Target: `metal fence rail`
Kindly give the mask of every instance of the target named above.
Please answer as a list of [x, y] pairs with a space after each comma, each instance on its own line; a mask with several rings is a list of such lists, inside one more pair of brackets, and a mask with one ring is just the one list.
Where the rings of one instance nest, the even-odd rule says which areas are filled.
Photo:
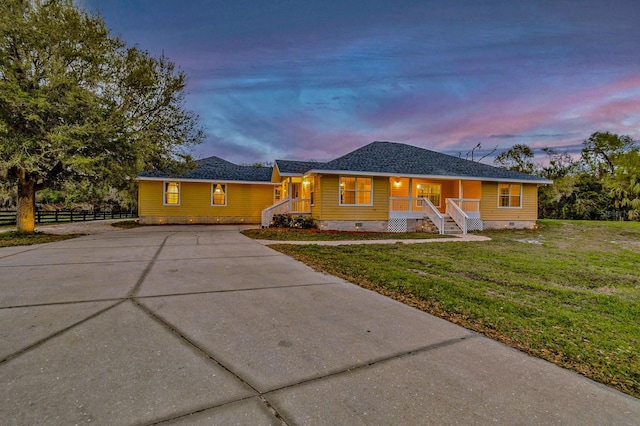
[[[66, 210], [48, 211], [38, 210], [35, 214], [35, 220], [37, 224], [86, 221], [113, 219], [126, 218], [137, 218], [137, 211], [133, 210], [127, 211], [78, 211]], [[17, 211], [12, 210], [10, 211], [0, 211], [0, 225], [16, 225]]]

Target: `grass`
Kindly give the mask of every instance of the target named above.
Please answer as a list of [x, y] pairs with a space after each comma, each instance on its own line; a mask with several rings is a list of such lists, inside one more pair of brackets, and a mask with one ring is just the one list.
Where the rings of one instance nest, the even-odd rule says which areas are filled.
[[541, 221], [537, 230], [507, 230], [482, 232], [493, 240], [484, 242], [403, 245], [305, 246], [271, 245], [275, 249], [294, 257], [318, 269], [341, 277], [481, 333], [519, 349], [567, 368], [636, 397], [640, 397], [640, 223], [616, 222], [556, 221]]
[[30, 234], [17, 231], [0, 232], [0, 247], [21, 246], [55, 242], [77, 237], [80, 235], [56, 235], [41, 233]]
[[250, 229], [241, 232], [251, 238], [258, 239], [284, 241], [335, 241], [358, 240], [374, 240], [397, 239], [429, 239], [447, 237], [442, 235], [421, 232], [401, 233], [375, 232], [360, 232], [330, 231], [323, 231], [316, 229], [303, 230], [303, 229], [269, 228], [265, 229]]

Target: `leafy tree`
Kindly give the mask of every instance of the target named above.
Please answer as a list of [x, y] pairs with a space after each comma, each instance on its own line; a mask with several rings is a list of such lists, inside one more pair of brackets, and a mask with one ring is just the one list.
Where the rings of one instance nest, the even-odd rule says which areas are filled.
[[142, 169], [170, 169], [189, 157], [185, 148], [201, 141], [203, 133], [198, 124], [198, 118], [184, 108], [185, 75], [163, 56], [156, 58], [136, 48], [127, 47], [119, 38], [112, 36], [101, 19], [75, 7], [72, 0], [3, 0], [0, 4], [0, 165], [0, 171], [9, 182], [17, 186], [18, 212], [18, 228], [23, 231], [34, 232], [35, 192], [40, 189], [58, 186], [67, 181], [108, 182], [116, 186], [125, 185]]
[[630, 136], [613, 134], [609, 132], [595, 132], [588, 139], [583, 142], [582, 157], [585, 166], [597, 174], [597, 178], [601, 179], [607, 176], [611, 176], [615, 174], [618, 160], [621, 155], [633, 150], [637, 150], [635, 143]]
[[517, 144], [500, 154], [495, 158], [494, 163], [500, 167], [513, 171], [530, 174], [534, 173], [536, 167], [533, 161], [535, 155], [532, 149], [528, 146], [524, 144]]
[[615, 169], [613, 175], [605, 181], [605, 185], [609, 190], [610, 194], [614, 197], [616, 207], [628, 210], [629, 219], [635, 219], [640, 218], [640, 149], [634, 146], [632, 149], [617, 156]]
[[613, 134], [609, 132], [597, 132], [592, 134], [588, 140], [583, 142], [582, 159], [586, 170], [595, 174], [613, 201], [613, 207], [626, 210], [630, 218], [638, 217], [640, 210], [640, 187], [638, 183], [640, 179], [640, 148], [630, 136]]

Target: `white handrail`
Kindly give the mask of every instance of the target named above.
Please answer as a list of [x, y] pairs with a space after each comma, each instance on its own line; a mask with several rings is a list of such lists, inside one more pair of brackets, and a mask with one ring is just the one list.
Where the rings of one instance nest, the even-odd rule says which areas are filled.
[[451, 198], [452, 201], [466, 213], [468, 217], [479, 217], [480, 211], [480, 199], [460, 198]]
[[467, 222], [468, 216], [458, 205], [453, 199], [447, 199], [447, 212], [460, 228], [462, 230], [463, 234], [467, 234]]
[[283, 199], [275, 204], [262, 210], [261, 219], [261, 227], [265, 228], [269, 227], [274, 215], [279, 214], [285, 213], [290, 210], [290, 199]]
[[444, 234], [445, 229], [444, 226], [444, 217], [435, 206], [428, 198], [421, 198], [422, 203], [422, 207], [424, 216], [428, 217], [435, 225], [438, 229], [439, 234]]
[[306, 214], [311, 212], [310, 199], [297, 198], [293, 199], [288, 198], [280, 201], [273, 205], [262, 210], [261, 219], [261, 226], [264, 228], [269, 227], [273, 218], [276, 214], [293, 213]]

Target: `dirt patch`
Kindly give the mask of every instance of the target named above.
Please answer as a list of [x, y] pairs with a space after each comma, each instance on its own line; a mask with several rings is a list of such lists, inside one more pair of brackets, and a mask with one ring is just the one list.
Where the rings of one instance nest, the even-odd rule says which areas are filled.
[[111, 219], [109, 220], [100, 220], [81, 222], [77, 222], [49, 225], [40, 225], [35, 228], [40, 232], [50, 234], [61, 235], [84, 234], [100, 234], [106, 232], [110, 232], [120, 230], [111, 224], [127, 219]]

